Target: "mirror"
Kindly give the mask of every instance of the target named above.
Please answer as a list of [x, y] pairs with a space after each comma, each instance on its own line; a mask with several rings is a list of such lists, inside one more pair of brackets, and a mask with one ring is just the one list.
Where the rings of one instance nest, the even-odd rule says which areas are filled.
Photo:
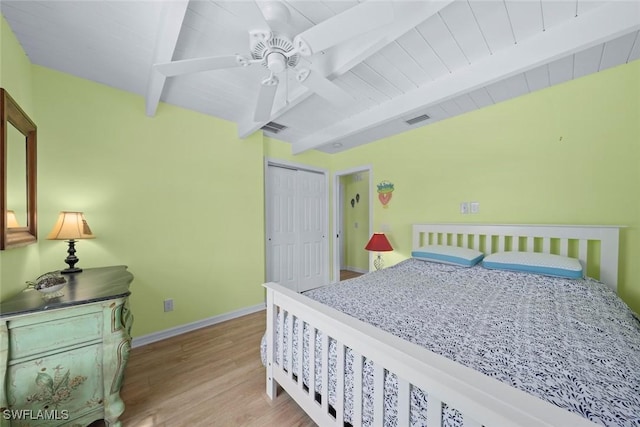
[[7, 225], [8, 228], [17, 228], [27, 225], [27, 188], [25, 180], [27, 176], [26, 172], [27, 168], [25, 142], [25, 138], [14, 126], [10, 125], [7, 128], [7, 144], [6, 148], [7, 166], [7, 207], [9, 214]]
[[2, 156], [1, 162], [0, 185], [2, 192], [0, 199], [0, 250], [23, 246], [37, 241], [36, 206], [36, 146], [37, 128], [35, 124], [8, 94], [4, 89], [0, 88], [0, 152]]

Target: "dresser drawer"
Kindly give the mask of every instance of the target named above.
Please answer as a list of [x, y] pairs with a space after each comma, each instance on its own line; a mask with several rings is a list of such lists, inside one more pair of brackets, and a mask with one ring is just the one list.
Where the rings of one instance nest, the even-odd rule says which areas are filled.
[[9, 323], [10, 360], [20, 359], [26, 357], [40, 354], [96, 340], [101, 340], [103, 323], [103, 312], [93, 312], [85, 314], [49, 320], [43, 323], [17, 324], [13, 325]]

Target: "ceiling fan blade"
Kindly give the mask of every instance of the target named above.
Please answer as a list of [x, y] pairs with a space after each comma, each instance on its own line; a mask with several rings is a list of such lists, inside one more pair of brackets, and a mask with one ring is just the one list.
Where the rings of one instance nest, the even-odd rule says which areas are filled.
[[321, 75], [320, 73], [312, 71], [302, 70], [297, 76], [300, 83], [333, 104], [339, 107], [346, 107], [350, 105], [354, 102], [354, 98], [348, 93], [334, 83]]
[[392, 22], [394, 15], [394, 11], [391, 2], [385, 1], [369, 0], [324, 21], [297, 35], [292, 42], [302, 55], [308, 56], [343, 42]]
[[269, 121], [277, 89], [278, 81], [277, 77], [271, 75], [271, 77], [263, 81], [259, 92], [254, 113], [254, 121], [259, 122], [265, 122]]
[[159, 64], [155, 64], [154, 68], [161, 73], [168, 77], [179, 75], [206, 71], [220, 69], [238, 67], [243, 65], [239, 62], [237, 54], [232, 56], [209, 57], [181, 60]]

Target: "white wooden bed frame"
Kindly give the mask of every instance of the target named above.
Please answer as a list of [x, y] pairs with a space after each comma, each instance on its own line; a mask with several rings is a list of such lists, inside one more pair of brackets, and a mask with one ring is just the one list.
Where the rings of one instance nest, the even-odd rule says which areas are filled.
[[[395, 336], [274, 283], [266, 283], [267, 315], [267, 367], [266, 372], [267, 394], [271, 400], [276, 397], [279, 384], [319, 426], [343, 426], [344, 399], [333, 405], [335, 417], [329, 412], [328, 395], [328, 336], [335, 340], [338, 347], [336, 395], [344, 396], [345, 349], [349, 347], [354, 354], [354, 396], [362, 396], [362, 378], [363, 356], [374, 362], [374, 426], [382, 426], [384, 413], [383, 398], [384, 370], [395, 373], [398, 379], [398, 427], [408, 426], [410, 413], [410, 385], [418, 387], [428, 393], [428, 426], [442, 426], [442, 402], [457, 409], [463, 414], [465, 426], [591, 426], [595, 425], [584, 418]], [[619, 226], [512, 225], [454, 224], [418, 224], [413, 226], [413, 249], [428, 243], [448, 244], [473, 248], [488, 254], [505, 250], [535, 251], [568, 255], [578, 258], [586, 266], [590, 263], [599, 264], [600, 280], [613, 288], [617, 286]], [[293, 357], [289, 353], [287, 367], [275, 362], [283, 359], [283, 351], [292, 352], [293, 321], [284, 323], [278, 313], [285, 313], [308, 324], [309, 333], [322, 333], [322, 381], [321, 404], [315, 400], [315, 339], [309, 339], [309, 384], [303, 384], [302, 374], [295, 376], [292, 367]], [[362, 412], [362, 401], [355, 401], [354, 406], [353, 426], [361, 426]], [[285, 334], [275, 334], [276, 328], [289, 328], [288, 340], [276, 346], [276, 340]], [[592, 258], [590, 241], [600, 242], [599, 261]], [[297, 367], [302, 367], [303, 350], [299, 348], [297, 352]], [[303, 328], [299, 327], [297, 344], [302, 347]], [[274, 354], [277, 347], [282, 354]]]

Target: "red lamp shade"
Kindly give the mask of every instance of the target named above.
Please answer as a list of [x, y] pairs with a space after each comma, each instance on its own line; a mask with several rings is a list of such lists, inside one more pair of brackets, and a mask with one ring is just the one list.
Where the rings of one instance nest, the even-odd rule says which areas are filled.
[[390, 243], [386, 237], [384, 233], [374, 233], [369, 241], [365, 247], [366, 250], [371, 251], [383, 252], [386, 251], [392, 251], [393, 249]]

